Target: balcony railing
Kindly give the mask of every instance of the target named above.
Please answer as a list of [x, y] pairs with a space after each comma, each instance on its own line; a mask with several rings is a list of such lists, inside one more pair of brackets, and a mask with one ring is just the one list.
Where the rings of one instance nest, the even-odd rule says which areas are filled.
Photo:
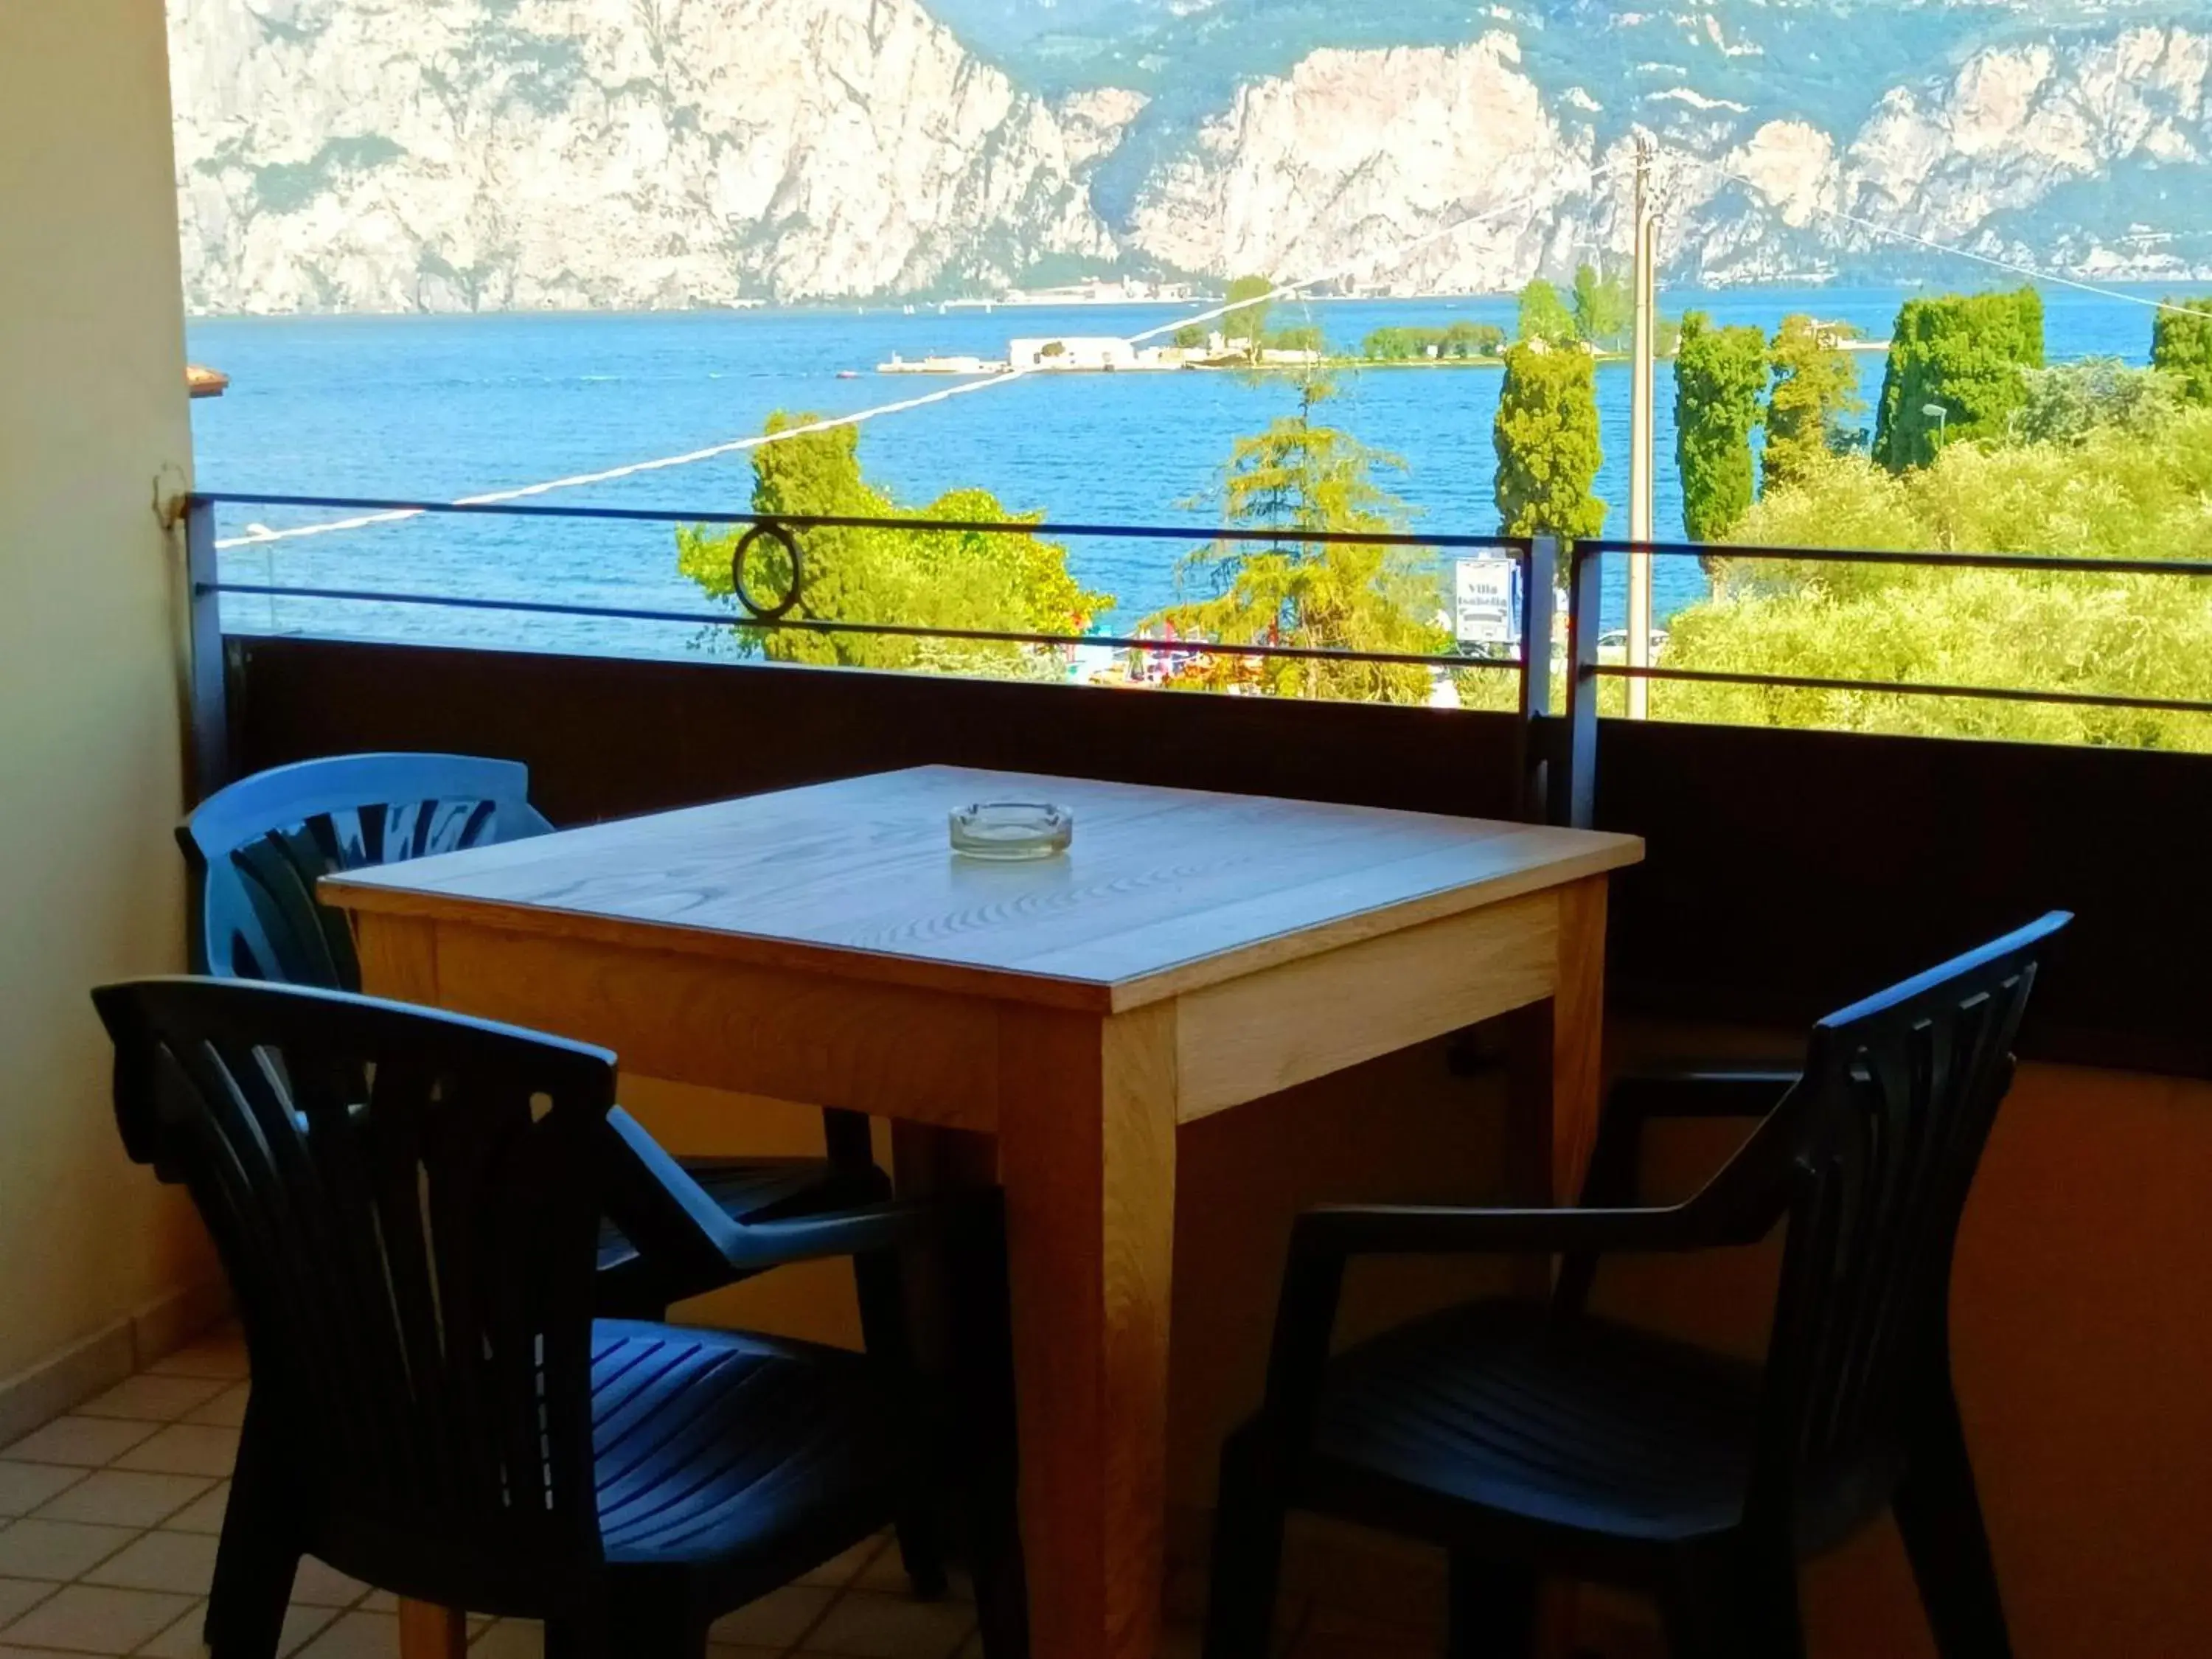
[[[210, 492], [193, 496], [186, 524], [195, 647], [194, 726], [204, 781], [228, 772], [222, 644], [225, 598], [380, 605], [678, 625], [762, 635], [784, 631], [1059, 649], [1103, 648], [1155, 657], [1177, 653], [1513, 674], [1513, 708], [1524, 726], [1527, 815], [1578, 825], [1593, 822], [1601, 682], [1611, 678], [2085, 707], [2212, 716], [2212, 701], [2044, 688], [1937, 684], [1606, 661], [1599, 649], [1603, 561], [1626, 554], [2061, 574], [2212, 579], [2212, 562], [1943, 553], [1592, 539], [1569, 545], [1552, 538], [1017, 520], [755, 514], [727, 511]], [[837, 529], [1257, 545], [1352, 544], [1511, 558], [1521, 571], [1520, 640], [1557, 641], [1564, 577], [1565, 649], [1500, 656], [1370, 651], [1286, 644], [1163, 639], [1139, 634], [982, 629], [790, 614], [805, 586], [806, 533]], [[603, 605], [515, 594], [492, 595], [338, 584], [245, 580], [223, 565], [215, 528], [217, 509], [244, 506], [395, 517], [491, 518], [740, 527], [733, 609]], [[781, 592], [763, 598], [742, 567], [747, 550], [765, 538], [781, 547], [790, 568]]]

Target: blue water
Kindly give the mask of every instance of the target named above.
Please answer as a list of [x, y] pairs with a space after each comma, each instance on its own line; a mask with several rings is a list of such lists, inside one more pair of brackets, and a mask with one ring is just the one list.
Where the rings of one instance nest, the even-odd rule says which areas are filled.
[[[894, 353], [1002, 355], [1010, 335], [1128, 334], [1172, 320], [1182, 308], [1085, 307], [954, 311], [843, 310], [196, 319], [188, 328], [191, 356], [233, 376], [228, 394], [193, 407], [198, 481], [204, 489], [449, 499], [678, 453], [757, 432], [772, 410], [842, 413], [951, 384], [868, 372]], [[868, 424], [860, 444], [866, 474], [907, 506], [963, 486], [988, 489], [1008, 507], [1071, 521], [1207, 526], [1231, 441], [1295, 408], [1293, 383], [1222, 373], [1030, 377]], [[666, 526], [429, 517], [226, 554], [228, 580], [693, 611], [704, 602], [678, 572]], [[1375, 370], [1345, 377], [1328, 419], [1407, 464], [1385, 481], [1412, 506], [1419, 531], [1480, 534], [1495, 531], [1492, 427], [1502, 374], [1494, 368]], [[225, 617], [234, 629], [663, 654], [694, 647], [698, 629], [666, 624], [233, 596]], [[1791, 311], [1848, 321], [1883, 339], [1905, 290], [1778, 289], [1665, 293], [1662, 305], [1771, 329]], [[542, 497], [564, 504], [742, 509], [749, 503], [750, 463], [741, 454]], [[1179, 543], [1079, 538], [1068, 544], [1078, 576], [1121, 601], [1109, 622], [1125, 628], [1173, 599]], [[2055, 288], [2045, 294], [2051, 360], [2100, 354], [2146, 361], [2152, 313], [2142, 306]], [[1334, 346], [1349, 349], [1374, 327], [1471, 319], [1511, 326], [1512, 301], [1333, 301], [1277, 307], [1276, 323], [1317, 323]], [[1629, 368], [1624, 362], [1598, 368], [1608, 532], [1626, 534]], [[1669, 365], [1658, 367], [1658, 534], [1680, 533]], [[1658, 609], [1669, 613], [1703, 592], [1695, 560], [1659, 561]], [[221, 533], [332, 518], [330, 513], [226, 507]], [[1882, 358], [1859, 356], [1863, 397], [1878, 392]], [[1608, 622], [1623, 616], [1620, 573], [1608, 573]]]

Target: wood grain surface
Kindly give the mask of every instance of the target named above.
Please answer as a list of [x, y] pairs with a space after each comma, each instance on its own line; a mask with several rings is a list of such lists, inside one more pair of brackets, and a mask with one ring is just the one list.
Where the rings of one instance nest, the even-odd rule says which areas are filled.
[[[806, 969], [1103, 1013], [1117, 1012], [1638, 861], [1642, 842], [1631, 836], [1414, 813], [934, 766], [840, 781], [326, 878], [325, 897], [348, 909], [462, 920], [709, 954], [770, 968]], [[951, 855], [946, 842], [947, 814], [979, 799], [1055, 800], [1076, 813], [1074, 844], [1066, 855], [1026, 864], [984, 864]]]

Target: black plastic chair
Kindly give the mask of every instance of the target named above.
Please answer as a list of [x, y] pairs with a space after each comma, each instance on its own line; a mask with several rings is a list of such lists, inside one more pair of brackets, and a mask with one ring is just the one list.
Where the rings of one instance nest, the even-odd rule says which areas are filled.
[[[935, 1436], [913, 1376], [884, 1358], [738, 1334], [593, 1317], [602, 1206], [626, 1201], [605, 1186], [616, 1068], [606, 1052], [536, 1034], [348, 994], [202, 979], [161, 979], [106, 987], [94, 997], [117, 1048], [116, 1114], [131, 1155], [188, 1186], [221, 1255], [243, 1320], [253, 1379], [204, 1632], [216, 1659], [273, 1659], [296, 1566], [303, 1553], [401, 1595], [483, 1612], [544, 1619], [552, 1659], [698, 1659], [713, 1618], [789, 1581], [927, 1501]], [[787, 1222], [738, 1226], [708, 1206], [692, 1218], [731, 1260], [757, 1269], [826, 1255], [885, 1255], [945, 1225], [960, 1247], [988, 1244], [996, 1219], [982, 1212], [887, 1205]], [[1012, 1528], [1011, 1486], [978, 1510], [979, 1594], [991, 1653], [1018, 1656], [1018, 1586], [995, 1574]]]
[[[193, 882], [192, 966], [196, 973], [348, 991], [361, 989], [361, 972], [345, 916], [317, 900], [316, 882], [331, 873], [538, 836], [553, 827], [528, 801], [528, 769], [519, 763], [464, 756], [419, 753], [368, 753], [311, 760], [256, 773], [208, 797], [177, 830]], [[828, 1158], [681, 1159], [681, 1167], [732, 1221], [765, 1221], [884, 1200], [890, 1186], [874, 1163], [866, 1120], [855, 1113], [825, 1112]], [[674, 1303], [745, 1275], [702, 1254], [684, 1231], [642, 1238], [629, 1229], [610, 1225], [602, 1235], [602, 1310], [658, 1319]], [[888, 1316], [866, 1267], [861, 1269], [864, 1322], [873, 1328]], [[613, 1120], [634, 1146], [643, 1135], [619, 1112]], [[668, 1205], [646, 1204], [643, 1215], [675, 1214]]]
[[[1952, 1659], [2002, 1659], [2009, 1644], [1950, 1376], [1947, 1316], [1954, 1243], [1978, 1158], [2013, 1072], [2012, 1048], [2045, 943], [2070, 919], [2058, 913], [1818, 1023], [1802, 1075], [1692, 1075], [1623, 1084], [1609, 1100], [1581, 1209], [1520, 1211], [1377, 1206], [1319, 1209], [1296, 1224], [1262, 1411], [1224, 1449], [1206, 1659], [1256, 1659], [1267, 1652], [1286, 1510], [1310, 1509], [1442, 1545], [1450, 1553], [1450, 1650], [1455, 1659], [1528, 1650], [1542, 1573], [1616, 1583], [1656, 1595], [1676, 1656], [1802, 1654], [1796, 1565], [1893, 1507], [1941, 1651]], [[1585, 1311], [1595, 1260], [1606, 1253], [1692, 1251], [1754, 1243], [1787, 1226], [1773, 1328], [1763, 1366], [1741, 1364]], [[1494, 1298], [1425, 1318], [1330, 1357], [1331, 1334], [1346, 1263], [1361, 1255], [1531, 1252], [1565, 1259], [1550, 1302]], [[1642, 1123], [1665, 1115], [1755, 1115], [1763, 1119], [1738, 1153], [1694, 1198], [1673, 1207], [1632, 1207]]]

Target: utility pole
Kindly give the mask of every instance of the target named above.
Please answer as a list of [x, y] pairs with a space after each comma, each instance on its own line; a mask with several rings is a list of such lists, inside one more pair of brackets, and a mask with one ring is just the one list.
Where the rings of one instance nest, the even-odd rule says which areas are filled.
[[[1652, 145], [1648, 137], [1638, 136], [1633, 202], [1635, 239], [1632, 416], [1629, 519], [1631, 540], [1648, 543], [1655, 537], [1655, 469], [1656, 222], [1649, 203]], [[1652, 554], [1638, 550], [1629, 554], [1626, 659], [1635, 668], [1650, 665], [1653, 615]], [[1631, 719], [1644, 719], [1648, 713], [1649, 681], [1635, 677], [1627, 681], [1627, 712]]]

